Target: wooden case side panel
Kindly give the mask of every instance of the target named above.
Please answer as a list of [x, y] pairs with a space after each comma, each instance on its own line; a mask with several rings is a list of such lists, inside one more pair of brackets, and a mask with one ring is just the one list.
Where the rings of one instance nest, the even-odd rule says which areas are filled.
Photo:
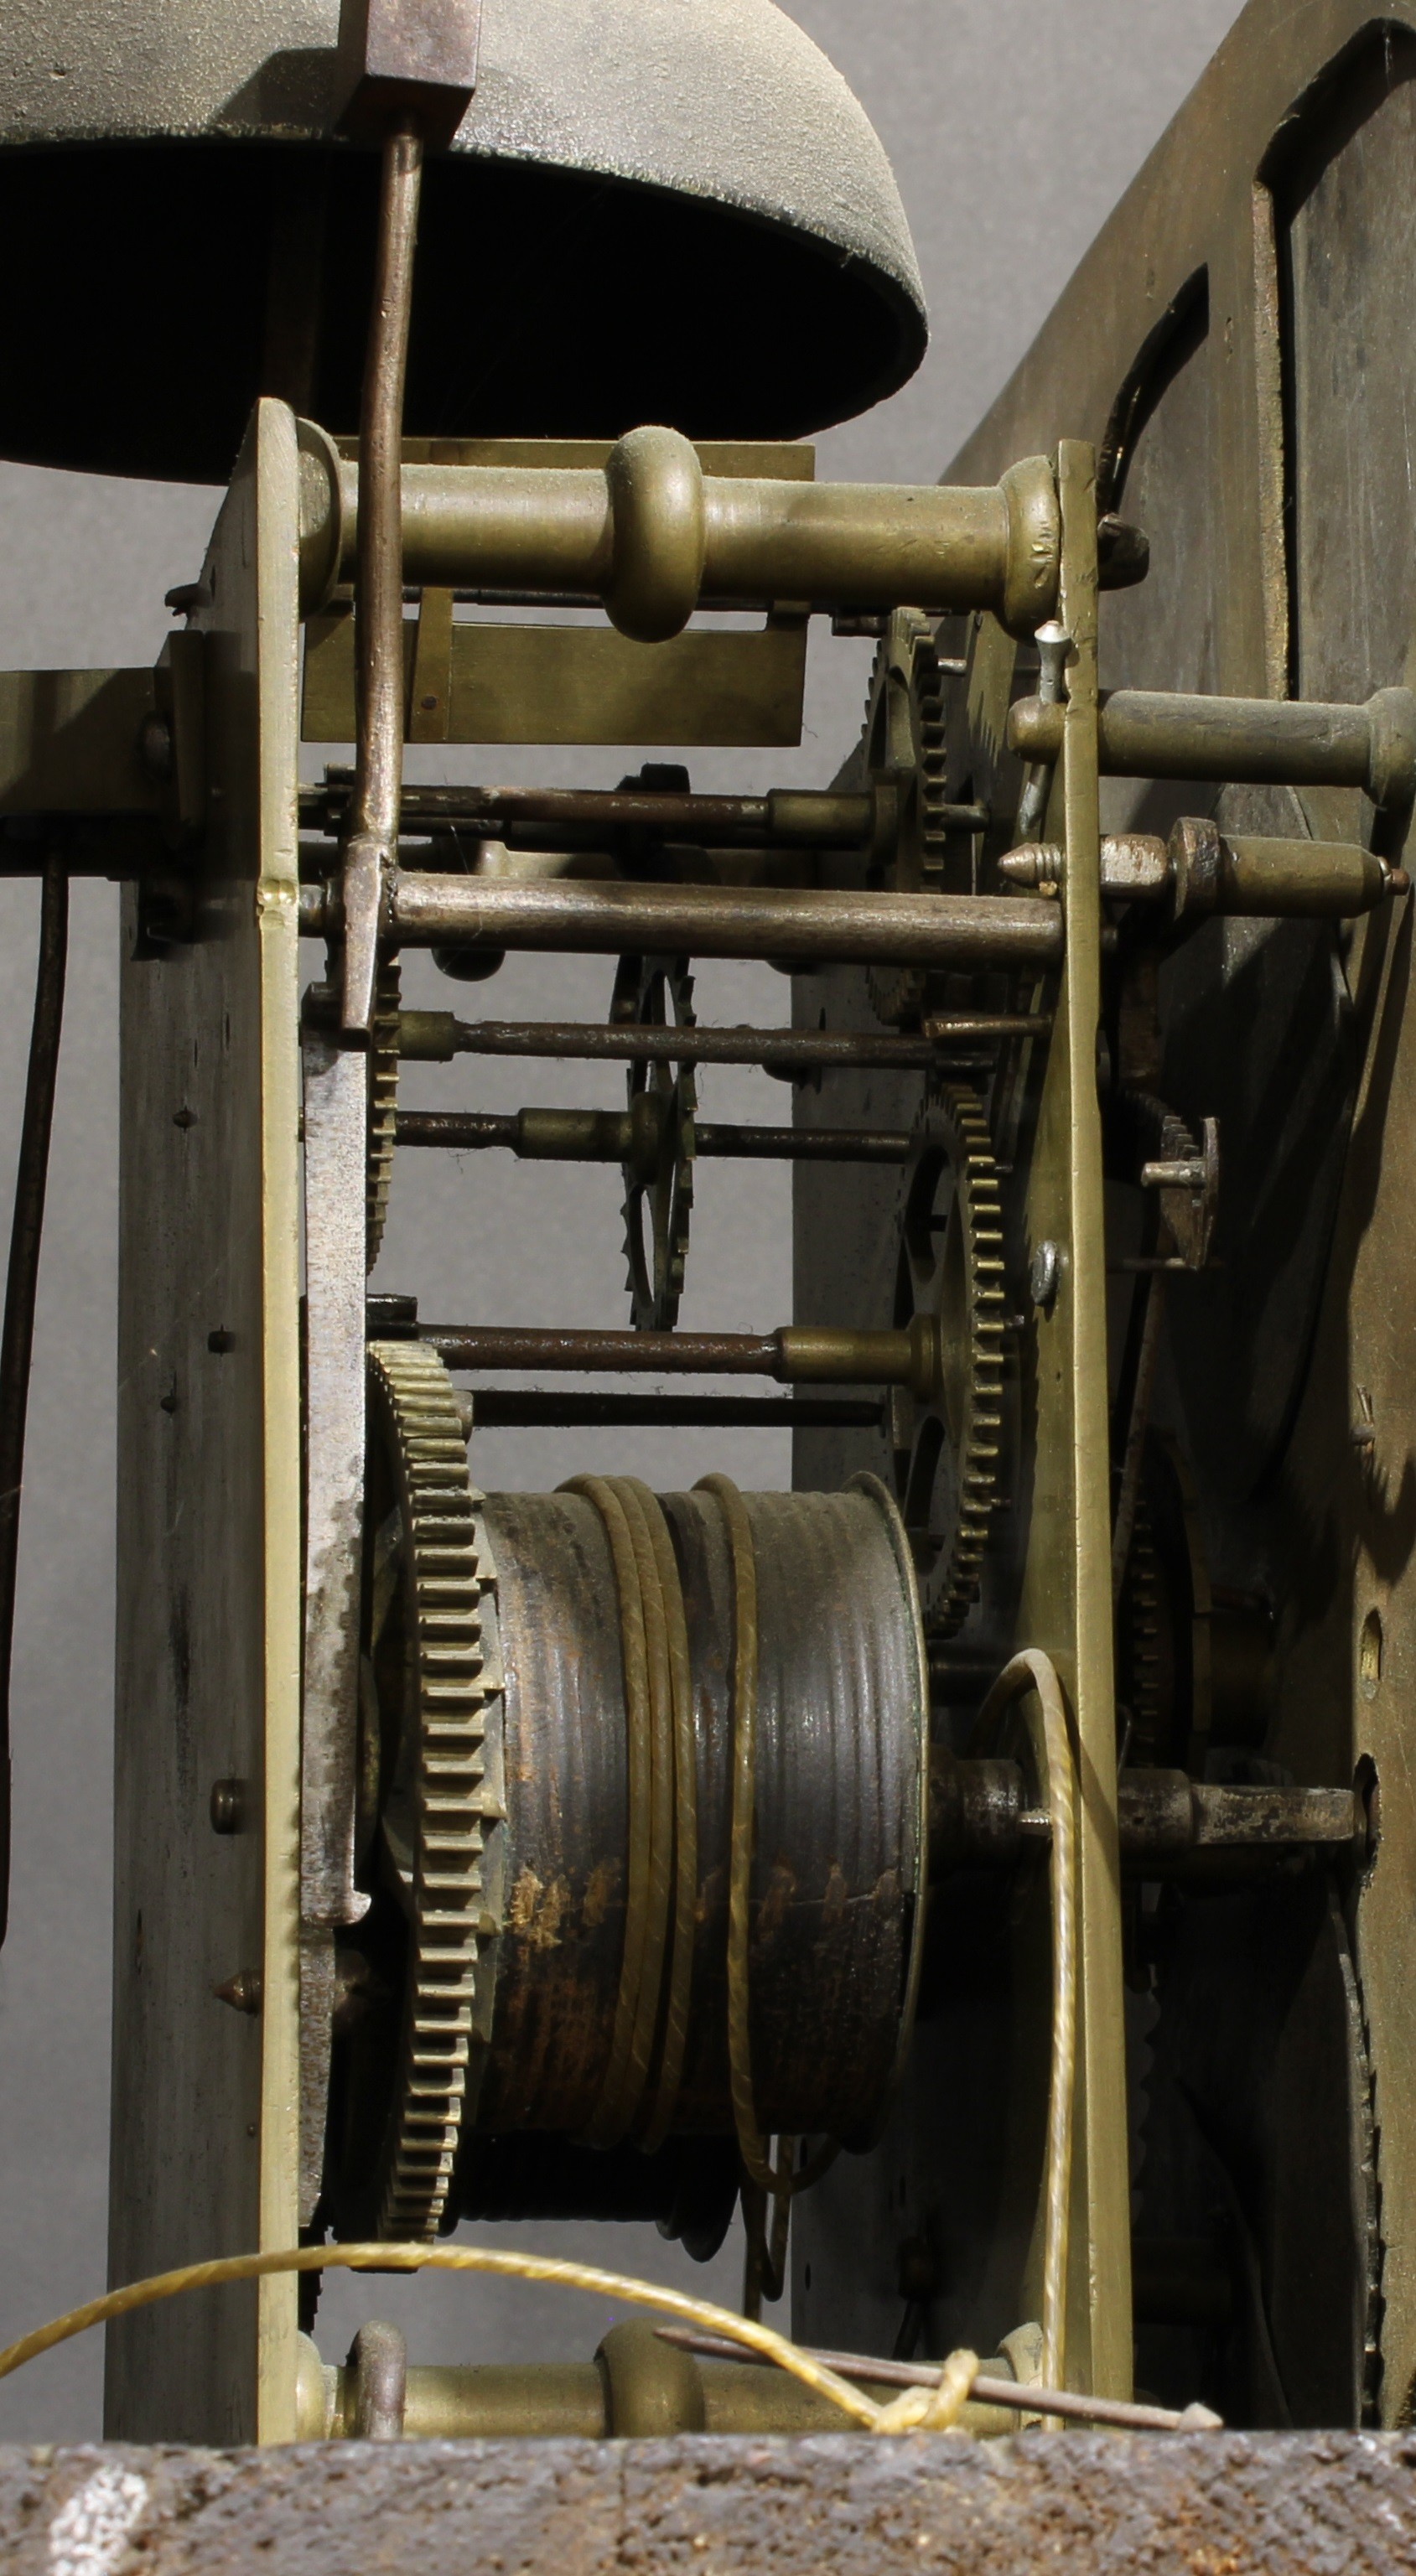
[[[299, 1577], [295, 860], [296, 611], [294, 426], [277, 405], [262, 406], [213, 536], [204, 583], [211, 828], [199, 854], [196, 937], [152, 957], [137, 953], [135, 899], [125, 904], [122, 982], [114, 2048], [109, 2272], [114, 2282], [294, 2235], [279, 2171], [294, 2171], [294, 1979]], [[293, 2302], [284, 2283], [272, 2294], [242, 2287], [165, 2302], [109, 2330], [106, 2418], [112, 2436], [235, 2443], [258, 2434], [259, 2341], [293, 2381]], [[214, 1834], [208, 1804], [216, 1779], [244, 1784], [243, 1830]], [[213, 1991], [236, 1976], [259, 1985], [260, 2011], [235, 2010]]]

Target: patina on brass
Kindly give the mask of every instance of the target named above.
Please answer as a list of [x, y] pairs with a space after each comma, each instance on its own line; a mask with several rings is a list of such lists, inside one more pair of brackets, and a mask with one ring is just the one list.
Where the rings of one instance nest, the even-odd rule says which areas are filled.
[[[1376, 806], [1409, 809], [1416, 791], [1416, 694], [1405, 688], [1388, 688], [1357, 707], [1118, 690], [1105, 694], [1098, 710], [1101, 773], [1111, 776], [1200, 779], [1362, 789]], [[1055, 760], [1062, 736], [1062, 710], [1026, 698], [1013, 705], [1008, 720], [1008, 746], [1023, 758]]]
[[419, 1331], [451, 1368], [511, 1367], [622, 1370], [639, 1373], [765, 1375], [790, 1383], [883, 1384], [910, 1388], [926, 1403], [940, 1394], [940, 1336], [938, 1319], [921, 1314], [905, 1329], [869, 1331], [793, 1324], [764, 1335], [599, 1330], [572, 1327], [549, 1330], [516, 1327], [424, 1325]]
[[[782, 2372], [757, 2366], [719, 2342], [704, 2359], [643, 2319], [613, 2326], [590, 2363], [533, 2363], [446, 2367], [403, 2366], [396, 2433], [410, 2440], [663, 2439], [682, 2433], [798, 2435], [839, 2431], [840, 2409]], [[317, 2350], [306, 2340], [301, 2349], [300, 2439], [368, 2438], [363, 2421], [373, 2358], [357, 2347], [344, 2367], [321, 2366]], [[990, 2361], [983, 2377], [990, 2395], [965, 2407], [962, 2420], [966, 2433], [998, 2437], [1016, 2430], [1030, 2403], [1007, 2353]], [[917, 2374], [886, 2366], [883, 2385], [911, 2384]], [[1013, 2404], [996, 2402], [993, 2390], [1017, 2391]]]
[[[252, 296], [287, 393], [259, 407], [199, 582], [155, 674], [12, 674], [0, 687], [3, 870], [72, 866], [125, 880], [119, 1779], [113, 2261], [124, 2272], [303, 2227], [426, 2238], [461, 2217], [651, 2219], [705, 2255], [741, 2186], [754, 2216], [749, 2301], [780, 2262], [789, 2199], [794, 2328], [814, 2344], [902, 2357], [1046, 2333], [1072, 2413], [1126, 2404], [1133, 2378], [1248, 2423], [1405, 2421], [1416, 2381], [1405, 839], [1416, 783], [1403, 231], [1416, 166], [1416, 1], [1256, 0], [953, 474], [901, 490], [817, 483], [805, 450], [758, 444], [897, 380], [919, 341], [910, 273], [868, 148], [821, 186], [790, 197], [794, 96], [819, 184], [830, 110], [813, 57], [759, 0], [723, 0], [741, 42], [699, 158], [686, 122], [708, 14], [563, 0], [566, 121], [533, 181], [552, 211], [650, 189], [678, 248], [750, 241], [781, 309], [783, 278], [817, 275], [804, 336], [754, 368], [747, 284], [722, 268], [735, 368], [708, 329], [684, 373], [687, 255], [637, 364], [529, 346], [490, 411], [451, 362], [446, 403], [427, 402], [427, 343], [495, 262], [448, 281], [478, 189], [528, 158], [512, 92], [552, 20], [490, 6], [476, 104], [470, 9], [451, 19], [442, 114], [383, 36], [435, 35], [438, 0], [316, 1], [304, 66], [257, 51], [239, 4], [183, 65], [180, 12], [114, 74], [108, 124], [75, 125], [96, 74], [87, 21], [67, 96], [10, 146], [0, 104], [0, 206], [41, 208], [64, 153], [78, 203], [128, 149], [111, 241], [130, 239], [161, 157], [180, 209], [290, 196], [229, 315], [226, 376], [153, 364], [173, 333], [132, 333], [131, 401], [63, 449], [29, 295], [50, 291], [50, 233], [15, 297], [0, 436], [18, 451], [203, 470], [252, 389]], [[419, 1320], [415, 1300], [366, 1283], [396, 1145], [498, 1146], [621, 1167], [631, 1228], [669, 1170], [682, 1202], [697, 1154], [794, 1164], [794, 1320], [763, 1334], [672, 1330], [687, 1249], [636, 1284], [631, 1331]], [[115, 2332], [110, 2419], [124, 2433], [814, 2429], [812, 2408], [753, 2369], [617, 2329], [590, 2371], [473, 2376], [412, 2372], [392, 2329], [369, 2326], [339, 2378], [299, 2345], [289, 2283]], [[883, 633], [862, 746], [812, 793], [696, 796], [669, 767], [616, 787], [420, 788], [400, 811], [405, 742], [787, 743], [798, 738], [808, 619]], [[467, 1459], [477, 1405], [447, 1369], [588, 1373], [592, 1389], [492, 1387], [483, 1424], [789, 1425], [794, 1494], [660, 1494], [621, 1476], [484, 1498]], [[605, 1024], [403, 1011], [398, 951], [475, 979], [513, 951], [618, 960]], [[630, 1064], [629, 1105], [408, 1111], [402, 1060], [493, 1056]], [[387, 214], [363, 431], [312, 324], [383, 149]], [[767, 960], [791, 979], [790, 1030], [698, 1028], [688, 998], [695, 957]], [[702, 1124], [690, 1070], [762, 1066], [794, 1082], [792, 1126]], [[616, 1390], [612, 1380], [753, 1378], [836, 1391], [772, 1398]], [[632, 157], [673, 20], [684, 72], [656, 152]], [[769, 150], [738, 73], [793, 62]], [[358, 743], [302, 793], [297, 721], [311, 739]], [[617, 144], [591, 129], [638, 26]], [[333, 952], [299, 1016], [299, 931]], [[418, 165], [428, 292], [410, 314]]]
[[[1054, 911], [1025, 899], [893, 894], [859, 896], [749, 887], [723, 890], [545, 881], [528, 883], [446, 877], [400, 869], [389, 884], [386, 909], [388, 931], [400, 946], [474, 946], [603, 954], [688, 952], [704, 956], [854, 960], [865, 958], [963, 968], [993, 964], [1049, 964], [1059, 956], [1064, 930]], [[302, 927], [333, 927], [333, 905], [318, 924], [302, 915]]]
[[[1032, 630], [1055, 605], [1059, 540], [1055, 488], [1045, 458], [1024, 459], [989, 489], [830, 484], [705, 475], [689, 441], [671, 429], [645, 426], [613, 447], [603, 467], [404, 464], [402, 502], [405, 579], [412, 583], [588, 595], [603, 601], [618, 628], [641, 642], [661, 641], [680, 632], [696, 606], [716, 600], [801, 601], [821, 607], [876, 610], [916, 598], [939, 608], [993, 607], [1011, 629]], [[330, 584], [352, 573], [358, 541], [357, 469], [342, 460], [330, 480], [306, 479], [301, 550], [326, 562]]]
[[[1175, 919], [1193, 921], [1214, 914], [1284, 917], [1353, 918], [1409, 890], [1409, 877], [1360, 844], [1222, 833], [1209, 817], [1179, 819], [1167, 839], [1135, 832], [1104, 837], [1101, 847], [1101, 892], [1111, 901], [1157, 903], [1168, 899]], [[998, 871], [1007, 883], [1055, 894], [1064, 866], [1059, 847], [1030, 842], [1001, 858]]]

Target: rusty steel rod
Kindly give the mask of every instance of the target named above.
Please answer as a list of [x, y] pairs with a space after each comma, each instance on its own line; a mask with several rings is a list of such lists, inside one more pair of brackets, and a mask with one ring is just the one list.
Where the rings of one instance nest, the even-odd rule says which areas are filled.
[[[542, 827], [547, 830], [578, 829], [610, 833], [640, 831], [655, 839], [708, 847], [737, 843], [850, 849], [869, 839], [875, 825], [876, 797], [872, 791], [772, 791], [760, 797], [628, 789], [608, 790], [514, 786], [465, 787], [412, 785], [404, 791], [402, 811], [406, 825], [483, 830], [486, 837], [504, 827]], [[308, 819], [342, 814], [350, 791], [338, 780], [301, 794], [302, 814]]]
[[342, 1026], [352, 1035], [367, 1035], [372, 1017], [383, 881], [397, 859], [403, 755], [404, 706], [401, 434], [424, 146], [410, 114], [395, 121], [384, 142], [373, 300], [362, 395], [357, 476], [359, 528], [356, 575], [356, 764], [343, 853], [343, 933]]
[[482, 947], [487, 949], [744, 958], [823, 964], [873, 962], [943, 968], [1046, 967], [1060, 962], [1063, 936], [1060, 908], [1024, 897], [842, 892], [815, 890], [644, 885], [576, 881], [502, 882], [398, 870], [390, 874], [385, 909], [385, 933], [399, 945]]
[[430, 1343], [449, 1368], [474, 1371], [482, 1368], [559, 1369], [598, 1372], [777, 1376], [779, 1355], [774, 1337], [743, 1334], [688, 1334], [588, 1328], [541, 1329], [512, 1327], [419, 1325], [419, 1338]]
[[823, 1398], [695, 1396], [478, 1388], [474, 1400], [475, 1428], [567, 1428], [878, 1429], [883, 1418], [880, 1401]]
[[1052, 1024], [1048, 1014], [1017, 1013], [940, 1016], [927, 1020], [918, 1035], [706, 1027], [617, 1026], [592, 1023], [457, 1022], [448, 1053], [588, 1061], [658, 1061], [755, 1066], [796, 1074], [839, 1067], [907, 1072], [931, 1069], [949, 1049], [969, 1049], [1010, 1038], [1046, 1037]]
[[[1222, 2419], [1196, 2403], [1182, 2411], [1025, 2384], [981, 2372], [973, 2379], [971, 2395], [976, 2402], [1016, 2411], [1140, 2431], [1223, 2430]], [[802, 2347], [814, 2360], [860, 2386], [938, 2388], [944, 2375], [941, 2366]], [[776, 2366], [769, 2357], [697, 2329], [670, 2325], [654, 2328], [658, 2338], [702, 2357]]]
[[902, 1165], [908, 1158], [912, 1141], [905, 1131], [713, 1124], [700, 1122], [695, 1127], [696, 1154], [701, 1158], [761, 1159], [870, 1165]]
[[[505, 1149], [524, 1159], [591, 1161], [618, 1165], [631, 1157], [635, 1143], [629, 1113], [551, 1113], [557, 1127], [569, 1130], [578, 1123], [585, 1133], [556, 1142], [537, 1139], [533, 1114], [400, 1111], [396, 1123], [396, 1142], [410, 1147], [473, 1151]], [[699, 1159], [768, 1159], [838, 1163], [900, 1165], [909, 1157], [910, 1139], [906, 1132], [705, 1124], [694, 1127], [695, 1152]]]
[[639, 1331], [620, 1329], [431, 1325], [418, 1325], [418, 1337], [433, 1346], [450, 1369], [472, 1371], [493, 1367], [594, 1373], [761, 1376], [787, 1383], [804, 1382], [914, 1386], [931, 1377], [932, 1356], [920, 1334], [910, 1331], [859, 1331], [788, 1325], [766, 1334]]

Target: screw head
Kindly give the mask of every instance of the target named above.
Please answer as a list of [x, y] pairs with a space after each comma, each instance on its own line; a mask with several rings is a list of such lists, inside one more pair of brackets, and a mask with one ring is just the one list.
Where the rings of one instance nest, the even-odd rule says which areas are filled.
[[1055, 1301], [1061, 1274], [1061, 1255], [1059, 1246], [1052, 1240], [1044, 1240], [1035, 1247], [1030, 1265], [1029, 1286], [1033, 1305], [1049, 1313]]
[[262, 1981], [258, 1971], [242, 1970], [212, 1989], [213, 1996], [242, 2014], [253, 2016], [260, 2014], [262, 2002]]
[[210, 1793], [209, 1812], [212, 1831], [223, 1836], [234, 1836], [242, 1831], [246, 1820], [246, 1782], [240, 1778], [226, 1777], [215, 1780]]
[[172, 779], [175, 765], [173, 739], [170, 724], [163, 715], [153, 711], [144, 719], [139, 738], [139, 754], [144, 769], [155, 782], [164, 783]]

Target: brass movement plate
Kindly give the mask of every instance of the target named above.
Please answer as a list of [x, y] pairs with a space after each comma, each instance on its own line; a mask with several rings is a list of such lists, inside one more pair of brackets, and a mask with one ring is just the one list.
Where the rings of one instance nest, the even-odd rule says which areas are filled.
[[[794, 746], [800, 742], [807, 639], [805, 619], [774, 621], [753, 631], [693, 629], [663, 644], [640, 645], [605, 625], [555, 625], [503, 622], [452, 622], [449, 593], [425, 593], [422, 619], [405, 622], [405, 658], [410, 696], [409, 739], [475, 743]], [[340, 611], [308, 622], [301, 736], [307, 741], [344, 745], [354, 738], [354, 636], [352, 615]], [[441, 622], [440, 651], [430, 651], [418, 629], [430, 613]]]

